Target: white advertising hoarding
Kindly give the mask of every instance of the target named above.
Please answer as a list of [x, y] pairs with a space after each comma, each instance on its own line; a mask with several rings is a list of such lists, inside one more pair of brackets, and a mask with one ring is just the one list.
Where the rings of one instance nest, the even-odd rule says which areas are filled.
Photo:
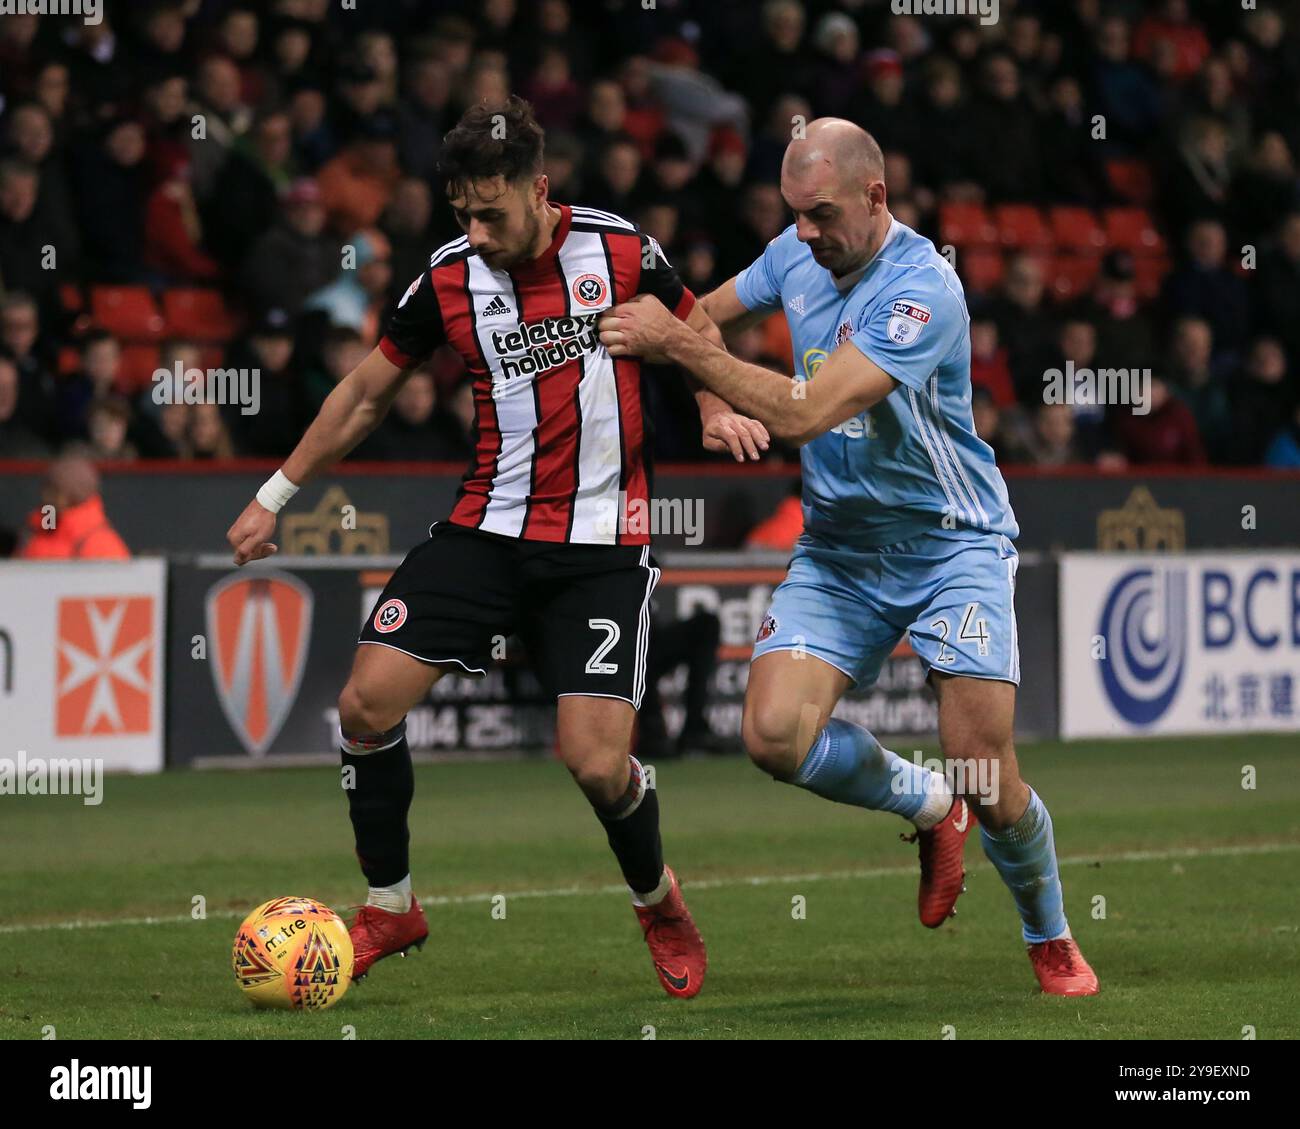
[[134, 561], [7, 562], [0, 564], [0, 759], [84, 758], [101, 760], [106, 771], [151, 772], [163, 768], [165, 596], [167, 563], [159, 558]]
[[1154, 734], [1210, 734], [1221, 732], [1300, 730], [1300, 553], [1255, 553], [1111, 554], [1065, 553], [1060, 568], [1059, 626], [1061, 733], [1064, 738]]

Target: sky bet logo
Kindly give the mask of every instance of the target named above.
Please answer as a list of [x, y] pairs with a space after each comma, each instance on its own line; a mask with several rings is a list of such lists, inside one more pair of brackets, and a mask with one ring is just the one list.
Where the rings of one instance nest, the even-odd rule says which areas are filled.
[[507, 332], [492, 331], [490, 335], [491, 344], [500, 361], [500, 373], [505, 380], [518, 376], [535, 376], [573, 361], [599, 348], [598, 311], [589, 314], [546, 318], [537, 322], [519, 323], [515, 329]]

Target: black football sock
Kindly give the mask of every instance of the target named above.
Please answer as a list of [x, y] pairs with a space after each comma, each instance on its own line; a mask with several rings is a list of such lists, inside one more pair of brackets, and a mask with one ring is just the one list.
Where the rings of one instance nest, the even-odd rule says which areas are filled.
[[360, 735], [342, 734], [341, 758], [345, 773], [344, 782], [355, 839], [357, 856], [363, 873], [372, 887], [393, 886], [409, 875], [409, 831], [407, 819], [414, 792], [413, 768], [403, 721], [385, 733]]
[[635, 757], [629, 757], [630, 769], [628, 785], [622, 797], [608, 808], [595, 808], [597, 816], [605, 827], [610, 845], [618, 861], [627, 884], [638, 895], [653, 893], [659, 886], [664, 870], [659, 825], [659, 813], [656, 790], [647, 784], [644, 770]]

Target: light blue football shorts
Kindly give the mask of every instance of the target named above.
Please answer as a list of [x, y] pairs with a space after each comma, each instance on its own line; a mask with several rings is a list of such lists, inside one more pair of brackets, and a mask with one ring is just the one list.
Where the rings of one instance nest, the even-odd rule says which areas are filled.
[[753, 649], [753, 658], [778, 650], [803, 650], [836, 667], [861, 687], [871, 686], [905, 631], [927, 674], [934, 671], [1019, 684], [1020, 668], [1013, 601], [1018, 554], [1007, 536], [966, 529], [935, 530], [894, 545], [874, 548], [852, 547], [806, 531], [798, 542], [786, 577], [775, 591]]

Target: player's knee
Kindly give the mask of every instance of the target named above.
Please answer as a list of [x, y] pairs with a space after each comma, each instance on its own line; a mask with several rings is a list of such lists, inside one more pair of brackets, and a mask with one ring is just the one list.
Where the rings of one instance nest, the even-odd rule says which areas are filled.
[[358, 683], [350, 681], [341, 693], [338, 702], [340, 728], [346, 734], [355, 736], [385, 732], [397, 724], [405, 713]]
[[586, 717], [582, 723], [562, 725], [557, 735], [560, 757], [583, 792], [598, 807], [617, 801], [626, 790], [630, 772], [628, 757], [631, 736], [622, 718], [605, 723], [598, 717]]
[[760, 705], [745, 710], [742, 720], [742, 742], [752, 762], [760, 769], [778, 779], [787, 779], [793, 775], [797, 767], [800, 752], [797, 748], [797, 719], [783, 710]]
[[1023, 811], [1028, 798], [1028, 789], [1020, 777], [1013, 744], [1009, 738], [1002, 735], [986, 735], [970, 733], [946, 743], [944, 750], [948, 773], [956, 791], [966, 796], [979, 822], [990, 830], [1001, 830], [1014, 824]]

